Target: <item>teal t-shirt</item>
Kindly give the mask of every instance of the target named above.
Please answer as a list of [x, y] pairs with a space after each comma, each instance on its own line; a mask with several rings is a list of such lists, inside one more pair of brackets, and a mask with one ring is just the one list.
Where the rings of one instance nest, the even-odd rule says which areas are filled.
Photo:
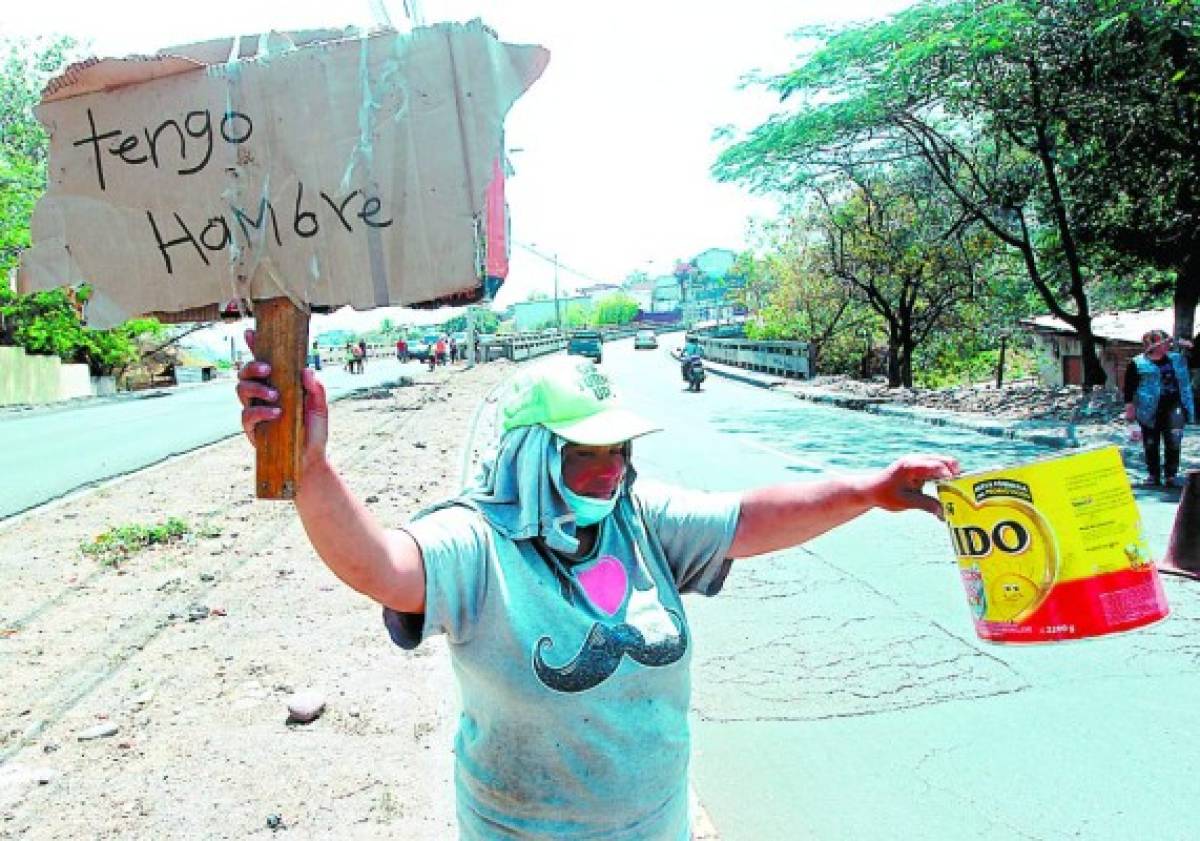
[[716, 594], [723, 584], [740, 508], [740, 496], [669, 489], [640, 481], [601, 524], [596, 547], [588, 557], [572, 565], [529, 540], [512, 541], [495, 532], [475, 510], [459, 505], [435, 510], [406, 527], [422, 548], [426, 574], [426, 612], [421, 616], [384, 611], [387, 628], [397, 644], [408, 649], [434, 633], [447, 635], [463, 703], [456, 743], [456, 781], [460, 834], [466, 839], [687, 839], [691, 637], [680, 593]]

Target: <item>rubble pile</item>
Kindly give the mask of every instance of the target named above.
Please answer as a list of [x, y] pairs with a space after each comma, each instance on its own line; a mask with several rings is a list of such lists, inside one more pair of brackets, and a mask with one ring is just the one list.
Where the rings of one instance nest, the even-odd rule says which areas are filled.
[[1087, 396], [1079, 386], [1054, 387], [1023, 382], [997, 387], [990, 385], [977, 385], [938, 389], [912, 388], [889, 388], [883, 379], [861, 381], [842, 376], [821, 376], [803, 382], [798, 388], [840, 393], [869, 399], [938, 410], [987, 415], [991, 417], [1015, 420], [1047, 420], [1099, 426], [1110, 425], [1120, 427], [1124, 401], [1120, 393], [1112, 389], [1095, 390]]

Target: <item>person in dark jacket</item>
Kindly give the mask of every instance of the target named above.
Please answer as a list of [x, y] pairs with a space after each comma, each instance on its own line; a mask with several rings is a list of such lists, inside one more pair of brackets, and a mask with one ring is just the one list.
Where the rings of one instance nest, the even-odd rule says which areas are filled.
[[[1169, 488], [1181, 485], [1178, 475], [1183, 429], [1188, 421], [1195, 421], [1196, 411], [1186, 362], [1181, 354], [1171, 349], [1173, 341], [1164, 330], [1150, 330], [1143, 337], [1144, 352], [1131, 360], [1126, 371], [1124, 383], [1125, 418], [1131, 425], [1136, 422], [1131, 438], [1142, 441], [1150, 486], [1162, 486], [1164, 482]], [[1179, 344], [1190, 347], [1191, 343], [1185, 340]]]

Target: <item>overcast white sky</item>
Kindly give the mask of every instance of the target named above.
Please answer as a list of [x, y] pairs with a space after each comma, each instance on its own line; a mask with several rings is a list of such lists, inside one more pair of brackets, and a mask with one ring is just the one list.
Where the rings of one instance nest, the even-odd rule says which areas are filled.
[[[743, 248], [748, 219], [773, 215], [776, 204], [735, 186], [714, 183], [708, 171], [720, 148], [710, 140], [715, 128], [727, 124], [750, 128], [775, 110], [776, 104], [759, 89], [737, 90], [740, 77], [753, 70], [780, 71], [789, 67], [798, 47], [787, 35], [802, 25], [874, 18], [907, 7], [912, 0], [742, 0], [733, 4], [695, 0], [610, 0], [585, 3], [568, 0], [421, 0], [425, 21], [483, 19], [507, 42], [542, 44], [552, 52], [548, 69], [510, 112], [505, 131], [516, 173], [507, 186], [514, 240], [553, 255], [586, 278], [560, 268], [562, 290], [596, 281], [621, 282], [631, 271], [665, 272], [674, 263], [710, 247]], [[114, 6], [89, 0], [6, 3], [0, 35], [66, 33], [88, 43], [101, 56], [148, 52], [173, 44], [266, 30], [381, 23], [381, 7], [399, 29], [409, 28], [401, 0], [209, 0], [190, 8], [157, 0], [127, 0]], [[553, 288], [553, 266], [514, 244], [509, 278], [497, 301], [504, 305]], [[350, 322], [375, 324], [384, 313], [379, 312]]]

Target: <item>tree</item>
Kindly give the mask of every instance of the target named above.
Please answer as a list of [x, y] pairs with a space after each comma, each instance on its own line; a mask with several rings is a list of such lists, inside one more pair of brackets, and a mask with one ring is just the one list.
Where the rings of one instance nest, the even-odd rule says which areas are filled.
[[1173, 297], [1176, 334], [1190, 337], [1195, 329], [1194, 314], [1200, 299], [1200, 32], [1197, 27], [1197, 3], [1187, 0], [1123, 0], [1119, 2], [1055, 3], [1047, 11], [1047, 18], [1056, 28], [1065, 58], [1061, 63], [1062, 119], [1071, 154], [1061, 156], [1061, 165], [1074, 189], [1073, 201], [1088, 210], [1080, 215], [1079, 235], [1084, 244], [1112, 250], [1125, 282], [1146, 285], [1145, 299], [1167, 290]]
[[1051, 5], [1033, 0], [924, 2], [886, 21], [835, 32], [809, 31], [825, 40], [795, 71], [767, 82], [784, 97], [800, 103], [795, 115], [776, 115], [724, 151], [713, 170], [721, 180], [742, 180], [761, 190], [795, 191], [833, 168], [851, 172], [867, 165], [922, 158], [965, 212], [1020, 257], [1027, 277], [1049, 311], [1073, 327], [1081, 340], [1086, 388], [1105, 382], [1095, 345], [1086, 282], [1096, 274], [1079, 240], [1079, 212], [1062, 165], [1070, 150], [1064, 127], [1063, 57]]
[[[495, 333], [499, 320], [495, 313], [483, 307], [473, 307], [474, 326], [479, 333]], [[469, 331], [470, 325], [469, 316], [465, 313], [453, 317], [444, 323], [443, 330], [448, 333], [456, 333]]]
[[0, 285], [8, 286], [6, 280], [10, 271], [16, 267], [21, 252], [31, 245], [29, 223], [36, 200], [44, 189], [44, 173], [40, 165], [10, 154], [0, 146]]
[[491, 334], [497, 332], [499, 324], [499, 318], [496, 313], [489, 309], [483, 308], [477, 308], [474, 312], [474, 323], [477, 331], [482, 334]]
[[888, 339], [888, 386], [913, 386], [913, 351], [937, 329], [945, 326], [977, 291], [975, 270], [987, 246], [987, 238], [969, 223], [967, 215], [939, 187], [937, 177], [926, 167], [911, 167], [906, 170], [893, 168], [873, 177], [860, 176], [846, 179], [846, 191], [834, 196], [826, 187], [818, 189], [823, 209], [820, 222], [831, 273], [878, 315]]
[[63, 67], [76, 46], [69, 37], [32, 41], [0, 39], [0, 279], [16, 266], [20, 252], [29, 246], [29, 224], [35, 202], [45, 188], [45, 164], [48, 142], [46, 132], [33, 114], [46, 81]]
[[596, 325], [596, 313], [593, 307], [586, 307], [580, 304], [571, 304], [562, 315], [562, 326], [567, 329], [592, 326]]
[[635, 318], [639, 310], [638, 302], [627, 294], [617, 293], [602, 298], [597, 301], [595, 309], [595, 320], [598, 325], [620, 325], [627, 324]]
[[731, 272], [741, 280], [740, 284], [728, 291], [727, 298], [731, 303], [744, 308], [749, 312], [758, 312], [764, 309], [772, 292], [776, 289], [780, 281], [780, 267], [770, 258], [759, 259], [749, 250], [738, 255]]
[[56, 355], [66, 363], [86, 363], [94, 376], [108, 375], [124, 367], [139, 357], [139, 340], [153, 339], [162, 335], [165, 329], [156, 319], [134, 319], [108, 331], [86, 329], [79, 316], [90, 292], [86, 287], [79, 290], [57, 289], [19, 295], [0, 285], [0, 344], [17, 345], [34, 354]]
[[465, 332], [468, 328], [468, 320], [466, 315], [462, 314], [453, 317], [447, 320], [442, 326], [442, 330], [448, 334], [452, 333]]
[[754, 235], [761, 257], [748, 252], [739, 255], [734, 270], [746, 279], [745, 285], [731, 296], [752, 314], [745, 331], [751, 339], [807, 340], [812, 346], [814, 367], [818, 372], [854, 374], [860, 372], [863, 343], [860, 339], [875, 333], [877, 318], [853, 294], [850, 286], [834, 276], [819, 234], [820, 207], [814, 202], [808, 208], [791, 212], [782, 220], [762, 226]]

